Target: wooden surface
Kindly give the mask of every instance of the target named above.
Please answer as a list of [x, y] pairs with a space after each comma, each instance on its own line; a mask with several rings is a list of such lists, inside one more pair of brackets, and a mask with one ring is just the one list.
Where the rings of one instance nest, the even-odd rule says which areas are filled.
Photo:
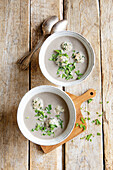
[[[69, 170], [101, 170], [105, 167], [106, 170], [113, 170], [113, 149], [112, 145], [113, 133], [113, 104], [112, 100], [113, 78], [112, 72], [113, 62], [113, 10], [113, 0], [99, 0], [44, 0], [0, 0], [0, 76], [0, 150], [0, 169], [3, 170], [37, 170], [60, 170], [64, 169]], [[67, 18], [68, 22], [68, 29], [82, 34], [86, 38], [89, 40], [93, 47], [95, 52], [95, 68], [87, 80], [76, 86], [63, 88], [70, 93], [77, 95], [80, 95], [90, 88], [94, 88], [97, 94], [94, 100], [88, 105], [86, 101], [82, 106], [82, 113], [85, 117], [87, 113], [83, 110], [87, 110], [91, 113], [90, 117], [92, 120], [96, 118], [96, 112], [104, 112], [103, 117], [103, 125], [97, 126], [92, 125], [91, 121], [87, 121], [88, 129], [82, 134], [77, 137], [72, 141], [67, 142], [65, 145], [59, 147], [53, 151], [47, 154], [43, 153], [40, 146], [34, 144], [26, 140], [18, 128], [16, 120], [16, 114], [18, 105], [22, 97], [29, 89], [42, 84], [52, 84], [46, 80], [40, 71], [38, 63], [38, 51], [35, 55], [34, 62], [33, 60], [28, 71], [20, 71], [16, 63], [17, 59], [22, 56], [27, 51], [34, 46], [37, 41], [39, 40], [42, 33], [40, 26], [44, 19], [52, 15], [57, 15], [60, 19]], [[96, 135], [91, 142], [80, 140], [80, 137], [92, 133]], [[104, 135], [96, 136], [97, 132], [99, 132]], [[103, 105], [98, 103], [103, 100]], [[102, 122], [102, 116], [98, 119]]]
[[[75, 137], [85, 131], [82, 129], [84, 128], [76, 127], [76, 123], [80, 124], [78, 125], [82, 124], [81, 118], [83, 118], [83, 116], [81, 112], [81, 104], [86, 101], [94, 97], [95, 97], [96, 93], [97, 92], [93, 89], [89, 89], [89, 90], [80, 96], [76, 96], [72, 94], [67, 92], [68, 95], [70, 96], [74, 103], [76, 110], [76, 122], [74, 127], [70, 135], [65, 140], [58, 144], [50, 146], [41, 146], [42, 150], [43, 148], [44, 153], [48, 153], [53, 150], [60, 146], [61, 145], [62, 145]], [[86, 128], [85, 130], [87, 129], [86, 120], [84, 124]], [[91, 94], [92, 92], [92, 96]]]

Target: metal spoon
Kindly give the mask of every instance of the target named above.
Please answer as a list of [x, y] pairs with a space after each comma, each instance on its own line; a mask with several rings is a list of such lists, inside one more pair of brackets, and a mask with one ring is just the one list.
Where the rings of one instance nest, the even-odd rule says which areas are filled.
[[51, 29], [56, 22], [58, 22], [58, 17], [57, 16], [53, 16], [48, 18], [43, 22], [42, 27], [43, 35], [40, 40], [35, 47], [36, 48], [34, 48], [29, 52], [17, 61], [18, 64], [20, 64], [22, 69], [24, 69], [24, 64], [25, 66], [29, 64], [31, 58], [36, 51], [37, 49], [38, 51], [38, 49], [42, 44], [46, 36], [50, 34], [51, 30]]
[[[51, 29], [51, 32], [49, 29], [50, 33], [48, 32], [50, 34], [57, 32], [66, 30], [67, 24], [67, 20], [60, 20], [62, 21], [58, 21], [56, 24], [55, 23]], [[21, 61], [21, 69], [25, 70], [26, 68], [27, 70], [27, 66], [28, 67], [31, 60], [31, 56], [32, 57], [31, 55], [29, 59], [25, 58], [23, 61], [22, 63]], [[42, 41], [40, 45], [36, 50], [40, 47], [43, 41]], [[43, 26], [43, 30], [44, 32], [44, 28]], [[48, 35], [48, 34], [47, 33], [47, 35]], [[39, 41], [39, 43], [40, 43], [40, 42]], [[34, 53], [33, 52], [33, 54], [34, 54]]]

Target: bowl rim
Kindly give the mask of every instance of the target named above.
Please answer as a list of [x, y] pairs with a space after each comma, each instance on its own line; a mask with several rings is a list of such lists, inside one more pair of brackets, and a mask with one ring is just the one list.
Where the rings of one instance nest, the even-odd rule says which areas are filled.
[[[54, 33], [47, 38], [42, 45], [40, 49], [39, 56], [39, 65], [42, 73], [46, 78], [47, 79], [51, 82], [56, 85], [63, 86], [70, 86], [78, 84], [85, 80], [91, 73], [94, 67], [95, 63], [95, 54], [93, 49], [90, 43], [85, 37], [78, 33], [71, 31], [62, 31]], [[46, 51], [46, 47], [47, 48], [49, 43], [53, 40], [59, 37], [63, 37], [61, 36], [70, 36], [74, 37], [78, 39], [82, 42], [86, 49], [88, 53], [90, 52], [92, 59], [88, 58], [92, 61], [90, 61], [90, 66], [88, 63], [88, 67], [86, 71], [82, 77], [81, 78], [81, 79], [73, 81], [65, 82], [59, 80], [52, 77], [47, 71], [46, 66], [45, 68], [44, 57], [44, 52]]]
[[[17, 123], [22, 134], [29, 140], [36, 144], [42, 145], [46, 146], [55, 145], [63, 141], [69, 136], [73, 129], [76, 121], [76, 109], [74, 104], [72, 100], [68, 94], [67, 94], [62, 90], [56, 87], [48, 85], [41, 85], [43, 86], [38, 86], [34, 88], [33, 88], [24, 95], [21, 100], [18, 107], [17, 114]], [[26, 105], [30, 99], [34, 96], [39, 93], [41, 93], [40, 90], [42, 90], [46, 92], [48, 91], [49, 93], [52, 89], [53, 90], [52, 93], [57, 94], [64, 99], [68, 107], [69, 111], [69, 114], [71, 118], [72, 116], [72, 120], [69, 119], [69, 121], [67, 127], [62, 134], [55, 138], [51, 139], [44, 139], [38, 138], [31, 134], [25, 125], [23, 116], [24, 114], [24, 110], [26, 106]], [[64, 136], [61, 135], [65, 134], [64, 135]], [[71, 115], [70, 113], [71, 110]], [[68, 104], [67, 102], [68, 100]], [[30, 95], [30, 98], [29, 97]]]

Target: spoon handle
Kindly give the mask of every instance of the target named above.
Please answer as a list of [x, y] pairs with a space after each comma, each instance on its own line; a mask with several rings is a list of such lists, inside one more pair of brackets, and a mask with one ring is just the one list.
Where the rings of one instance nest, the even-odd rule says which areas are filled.
[[32, 57], [33, 59], [33, 54], [40, 48], [45, 39], [45, 36], [42, 36], [40, 39], [40, 40], [35, 47], [36, 48], [34, 48], [24, 56], [16, 62], [19, 64], [20, 64], [20, 68], [23, 70], [26, 70], [29, 66], [29, 62], [30, 64]]

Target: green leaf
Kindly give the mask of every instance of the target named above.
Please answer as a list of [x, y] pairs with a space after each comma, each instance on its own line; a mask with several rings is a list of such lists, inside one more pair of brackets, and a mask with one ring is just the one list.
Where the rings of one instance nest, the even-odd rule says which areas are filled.
[[97, 125], [101, 125], [100, 121], [97, 119], [95, 121], [96, 126]]
[[102, 133], [97, 133], [98, 136], [102, 135], [100, 134]]
[[62, 54], [62, 50], [56, 50], [54, 51], [58, 53], [58, 54]]
[[87, 99], [88, 104], [93, 101], [93, 99], [89, 99], [88, 101]]
[[59, 119], [59, 124], [61, 127], [62, 129], [63, 127], [63, 120]]

